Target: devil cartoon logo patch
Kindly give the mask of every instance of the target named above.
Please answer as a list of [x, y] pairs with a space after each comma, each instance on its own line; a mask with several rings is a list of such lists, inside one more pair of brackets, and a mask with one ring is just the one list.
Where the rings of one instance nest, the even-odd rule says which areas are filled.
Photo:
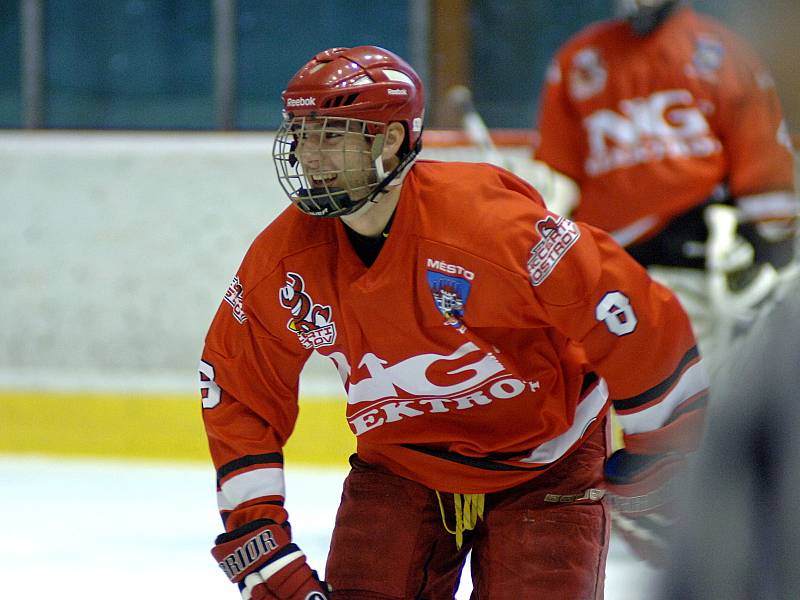
[[332, 318], [332, 307], [315, 304], [310, 296], [306, 291], [304, 279], [298, 273], [288, 272], [286, 284], [279, 290], [279, 299], [281, 306], [289, 310], [292, 316], [287, 323], [287, 329], [296, 334], [304, 348], [311, 349], [333, 345], [336, 339], [336, 328]]

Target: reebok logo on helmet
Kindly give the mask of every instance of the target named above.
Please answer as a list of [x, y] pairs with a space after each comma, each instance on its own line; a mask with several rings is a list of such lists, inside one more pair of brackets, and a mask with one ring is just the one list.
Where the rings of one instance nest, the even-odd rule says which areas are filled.
[[297, 107], [316, 106], [316, 97], [301, 97], [299, 98], [288, 98], [286, 101], [286, 107]]

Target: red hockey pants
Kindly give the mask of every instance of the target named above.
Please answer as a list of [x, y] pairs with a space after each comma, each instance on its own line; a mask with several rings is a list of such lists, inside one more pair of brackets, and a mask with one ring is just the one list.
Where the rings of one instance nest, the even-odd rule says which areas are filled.
[[[352, 469], [345, 482], [324, 578], [334, 587], [333, 600], [453, 600], [467, 552], [472, 549], [471, 568], [474, 590], [472, 600], [602, 600], [610, 528], [606, 504], [603, 500], [574, 498], [601, 486], [603, 462], [606, 456], [606, 434], [602, 426], [583, 446], [538, 477], [522, 485], [485, 496], [484, 518], [478, 521], [474, 530], [465, 532], [463, 548], [457, 549], [454, 536], [445, 530], [436, 493], [419, 484], [368, 465], [355, 456], [351, 458]], [[440, 494], [449, 526], [453, 518], [453, 494]]]

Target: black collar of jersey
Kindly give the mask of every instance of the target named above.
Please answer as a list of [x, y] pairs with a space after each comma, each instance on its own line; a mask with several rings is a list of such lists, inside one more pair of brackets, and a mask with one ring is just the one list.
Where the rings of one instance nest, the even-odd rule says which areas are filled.
[[377, 258], [388, 236], [394, 217], [394, 212], [385, 227], [379, 235], [374, 237], [369, 236], [365, 236], [355, 231], [344, 223], [345, 227], [345, 231], [350, 241], [355, 252], [364, 264], [368, 267], [372, 266]]

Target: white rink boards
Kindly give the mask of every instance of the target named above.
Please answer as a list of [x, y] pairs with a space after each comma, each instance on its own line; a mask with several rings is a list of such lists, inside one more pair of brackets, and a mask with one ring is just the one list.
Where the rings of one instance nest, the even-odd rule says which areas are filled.
[[[3, 217], [0, 221], [3, 255], [0, 261], [0, 313], [10, 316], [2, 326], [6, 344], [0, 345], [0, 387], [43, 387], [59, 389], [120, 387], [194, 392], [196, 384], [196, 368], [206, 329], [250, 242], [289, 203], [278, 183], [271, 158], [272, 133], [14, 132], [0, 132], [0, 164], [4, 164], [0, 187]], [[424, 149], [425, 158], [482, 161], [477, 149], [463, 148]], [[312, 379], [319, 374], [324, 388], [334, 370], [313, 360], [309, 368]], [[527, 148], [507, 150], [524, 158]]]
[[[4, 344], [0, 345], [0, 387], [106, 387], [124, 381], [125, 387], [194, 392], [197, 362], [207, 326], [251, 240], [289, 204], [278, 183], [271, 158], [271, 133], [82, 132], [2, 131], [0, 135], [0, 201], [4, 213], [0, 223], [3, 254], [0, 264], [0, 313], [8, 316], [3, 325]], [[486, 157], [475, 147], [436, 147], [428, 143], [421, 157], [446, 160], [481, 161]], [[308, 386], [338, 384], [331, 366], [312, 360], [308, 370]], [[528, 147], [501, 147], [501, 158], [516, 167], [527, 164]]]

